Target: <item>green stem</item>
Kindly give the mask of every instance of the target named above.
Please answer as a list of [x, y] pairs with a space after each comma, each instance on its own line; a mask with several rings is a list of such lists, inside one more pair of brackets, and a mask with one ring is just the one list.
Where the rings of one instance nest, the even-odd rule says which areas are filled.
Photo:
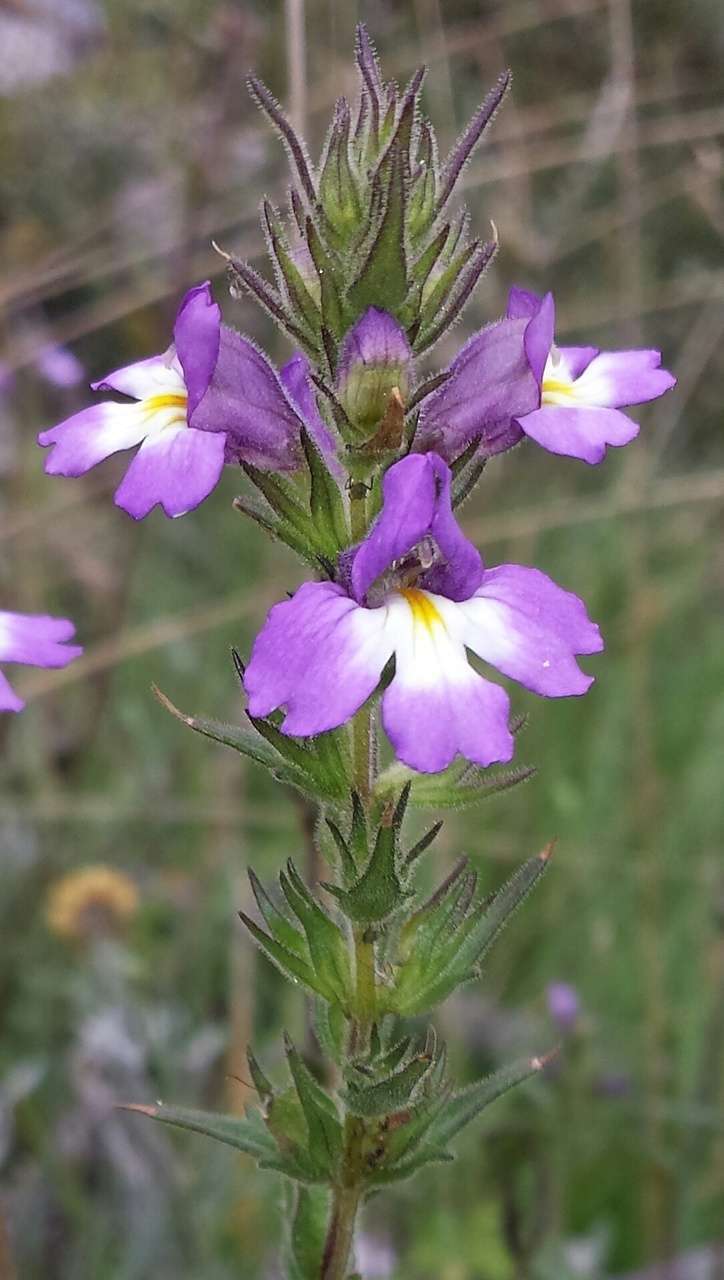
[[355, 1224], [362, 1188], [358, 1185], [342, 1186], [335, 1189], [333, 1200], [329, 1229], [322, 1262], [321, 1280], [345, 1280], [353, 1241]]
[[[321, 1267], [321, 1280], [345, 1280], [348, 1271], [357, 1214], [362, 1199], [364, 1180], [364, 1148], [366, 1133], [364, 1121], [347, 1113], [344, 1126], [345, 1144], [338, 1184], [333, 1188], [331, 1212]], [[353, 930], [352, 946], [356, 996], [354, 1016], [350, 1020], [348, 1045], [350, 1054], [359, 1055], [367, 1052], [375, 1018], [376, 996], [375, 945], [365, 929], [358, 927]], [[374, 778], [374, 725], [370, 709], [365, 707], [354, 719], [350, 729], [355, 787], [364, 806], [368, 809]], [[367, 526], [367, 487], [354, 481], [350, 487], [350, 525], [353, 542], [359, 541], [365, 535]]]

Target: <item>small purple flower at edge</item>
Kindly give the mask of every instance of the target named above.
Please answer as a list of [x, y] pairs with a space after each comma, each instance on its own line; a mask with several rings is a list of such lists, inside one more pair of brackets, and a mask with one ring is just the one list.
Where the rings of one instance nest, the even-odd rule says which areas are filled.
[[[122, 368], [91, 385], [94, 390], [112, 390], [136, 399], [135, 405], [104, 401], [79, 413], [37, 437], [42, 446], [53, 446], [44, 466], [47, 473], [78, 477], [115, 452], [140, 445], [115, 496], [115, 502], [137, 520], [145, 516], [159, 503], [168, 517], [179, 516], [199, 505], [217, 485], [225, 463], [248, 462], [263, 470], [293, 470], [300, 462], [299, 434], [302, 422], [299, 412], [268, 359], [253, 343], [221, 324], [221, 314], [207, 283], [190, 290], [181, 303], [174, 326], [174, 343], [165, 353]], [[315, 438], [319, 433], [316, 423], [307, 424]]]
[[363, 542], [340, 558], [340, 582], [306, 582], [291, 599], [274, 606], [255, 642], [244, 680], [251, 714], [263, 717], [282, 707], [287, 712], [281, 729], [291, 736], [307, 737], [336, 728], [351, 718], [375, 689], [390, 658], [395, 657], [395, 675], [382, 697], [382, 722], [400, 760], [419, 772], [437, 772], [447, 767], [458, 754], [481, 766], [511, 760], [515, 744], [508, 725], [509, 699], [505, 690], [482, 676], [469, 664], [466, 649], [537, 694], [552, 697], [584, 694], [593, 680], [578, 667], [575, 655], [599, 652], [604, 645], [582, 602], [536, 569], [510, 564], [486, 570], [476, 549], [464, 536], [451, 510], [451, 471], [437, 454], [412, 454], [390, 467], [383, 480], [384, 509]]
[[514, 287], [510, 292], [506, 317], [474, 334], [449, 367], [450, 378], [424, 403], [414, 445], [416, 450], [434, 450], [451, 462], [476, 439], [487, 457], [509, 449], [527, 436], [552, 453], [576, 457], [594, 465], [604, 458], [607, 445], [623, 446], [635, 438], [640, 427], [620, 409], [657, 398], [675, 386], [676, 378], [661, 367], [661, 353], [652, 349], [602, 353], [595, 347], [557, 347], [554, 343], [555, 309], [552, 293], [542, 297]]
[[580, 1002], [578, 994], [575, 988], [569, 984], [561, 981], [556, 981], [549, 984], [546, 991], [548, 1010], [553, 1021], [561, 1031], [566, 1032], [571, 1031], [578, 1020], [580, 1012]]
[[[66, 666], [81, 655], [83, 651], [80, 646], [68, 644], [75, 634], [75, 629], [71, 621], [42, 615], [28, 615], [0, 611], [0, 661], [49, 668], [60, 668]], [[25, 703], [13, 690], [5, 676], [0, 671], [0, 711], [21, 711]]]

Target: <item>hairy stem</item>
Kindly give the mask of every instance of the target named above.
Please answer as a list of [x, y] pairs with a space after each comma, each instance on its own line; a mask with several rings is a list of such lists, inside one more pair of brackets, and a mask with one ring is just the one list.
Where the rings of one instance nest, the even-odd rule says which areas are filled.
[[[347, 1113], [344, 1124], [345, 1146], [338, 1182], [333, 1188], [331, 1212], [321, 1267], [321, 1280], [345, 1280], [349, 1269], [356, 1219], [363, 1193], [365, 1128], [364, 1121]], [[367, 929], [355, 926], [351, 942], [355, 981], [356, 1006], [349, 1024], [348, 1049], [350, 1056], [363, 1055], [369, 1048], [371, 1031], [375, 1020], [376, 992], [375, 944]], [[369, 708], [363, 708], [354, 718], [351, 729], [351, 743], [355, 787], [364, 806], [368, 810], [374, 778], [374, 722]], [[367, 531], [367, 487], [354, 481], [350, 487], [350, 525], [353, 542], [359, 541]]]
[[322, 1263], [321, 1280], [345, 1280], [353, 1241], [355, 1222], [360, 1200], [361, 1188], [358, 1184], [348, 1187], [342, 1186], [335, 1189], [329, 1227]]

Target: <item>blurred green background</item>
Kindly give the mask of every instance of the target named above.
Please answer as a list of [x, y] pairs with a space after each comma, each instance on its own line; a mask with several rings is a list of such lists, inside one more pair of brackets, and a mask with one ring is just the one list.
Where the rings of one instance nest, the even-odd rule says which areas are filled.
[[[87, 656], [63, 672], [20, 672], [27, 712], [1, 720], [0, 1111], [0, 1280], [274, 1280], [280, 1225], [280, 1186], [228, 1150], [112, 1110], [115, 1101], [161, 1099], [239, 1110], [249, 1098], [242, 1065], [249, 1036], [269, 1069], [281, 1066], [280, 1028], [305, 1037], [305, 1009], [243, 938], [234, 912], [247, 904], [246, 862], [267, 877], [300, 843], [295, 812], [260, 773], [183, 730], [151, 697], [154, 680], [183, 708], [236, 721], [243, 708], [228, 648], [247, 648], [268, 604], [300, 580], [299, 566], [231, 510], [233, 472], [197, 513], [172, 523], [157, 513], [137, 527], [110, 501], [123, 461], [76, 481], [45, 478], [34, 434], [88, 403], [87, 380], [165, 346], [179, 295], [209, 274], [226, 298], [221, 264], [208, 242], [260, 256], [259, 198], [284, 195], [283, 153], [245, 94], [244, 75], [253, 65], [304, 126], [316, 155], [337, 93], [350, 91], [353, 23], [367, 20], [390, 76], [406, 77], [419, 60], [430, 64], [425, 104], [447, 146], [504, 64], [514, 68], [514, 92], [464, 179], [475, 231], [497, 224], [503, 249], [440, 362], [479, 324], [500, 314], [510, 282], [555, 290], [567, 341], [658, 346], [680, 379], [676, 392], [642, 411], [641, 441], [596, 469], [526, 447], [495, 461], [463, 515], [488, 561], [534, 563], [586, 599], [607, 640], [607, 656], [589, 661], [599, 680], [587, 699], [544, 703], [516, 689], [515, 709], [531, 713], [519, 757], [540, 767], [534, 782], [446, 822], [430, 875], [464, 847], [492, 889], [520, 859], [557, 835], [555, 867], [498, 944], [484, 980], [448, 1004], [436, 1019], [463, 1080], [513, 1055], [564, 1047], [546, 1077], [508, 1097], [462, 1145], [457, 1164], [428, 1172], [368, 1209], [358, 1264], [366, 1280], [592, 1280], [625, 1276], [710, 1280], [724, 1276], [724, 648], [722, 507], [724, 500], [724, 14], [719, 0], [273, 0], [8, 0], [0, 6], [0, 326], [0, 580], [4, 608], [58, 612], [76, 619]], [[225, 317], [282, 359], [289, 352], [249, 302], [225, 302]], [[550, 983], [571, 985], [580, 1007], [563, 1027]], [[101, 863], [119, 876], [79, 881], [74, 874]]]

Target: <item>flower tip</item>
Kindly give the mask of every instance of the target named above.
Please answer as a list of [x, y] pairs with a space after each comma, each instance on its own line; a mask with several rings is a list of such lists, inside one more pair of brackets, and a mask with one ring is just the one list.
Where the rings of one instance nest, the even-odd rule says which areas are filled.
[[544, 864], [547, 864], [550, 860], [555, 850], [558, 841], [558, 837], [555, 837], [547, 843], [537, 856], [539, 861]]

